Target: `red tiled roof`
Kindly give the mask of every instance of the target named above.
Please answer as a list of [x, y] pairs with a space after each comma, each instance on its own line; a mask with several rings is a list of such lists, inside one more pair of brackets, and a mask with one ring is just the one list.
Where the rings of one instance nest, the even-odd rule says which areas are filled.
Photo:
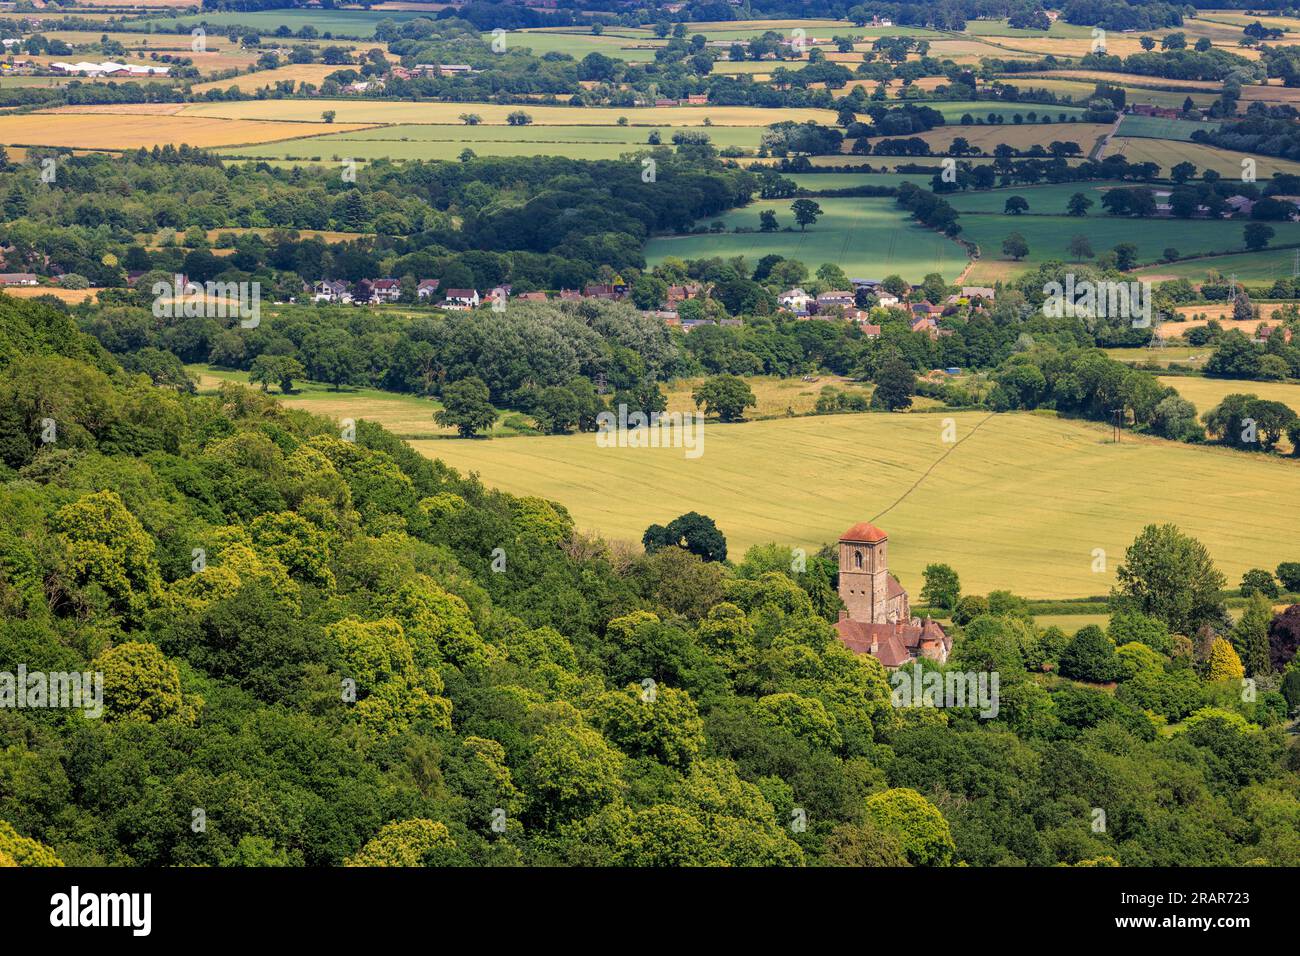
[[868, 522], [862, 522], [847, 530], [840, 538], [841, 541], [848, 541], [874, 543], [885, 540], [888, 536], [884, 531]]
[[840, 643], [856, 653], [870, 655], [873, 642], [876, 647], [874, 657], [887, 667], [897, 667], [906, 663], [918, 654], [924, 653], [927, 648], [950, 650], [951, 640], [937, 623], [928, 619], [920, 626], [898, 623], [865, 623], [845, 618], [835, 624]]

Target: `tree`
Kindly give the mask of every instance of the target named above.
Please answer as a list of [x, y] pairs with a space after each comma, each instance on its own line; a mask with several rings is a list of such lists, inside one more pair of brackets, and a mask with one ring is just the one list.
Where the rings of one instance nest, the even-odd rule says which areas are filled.
[[1026, 199], [1018, 195], [1009, 197], [1005, 202], [1004, 207], [1004, 214], [1018, 216], [1029, 209], [1029, 205]]
[[321, 115], [324, 122], [331, 125], [334, 121], [336, 116], [336, 111], [332, 110], [325, 110]]
[[388, 823], [360, 850], [344, 863], [349, 867], [446, 867], [464, 863], [456, 844], [445, 824], [426, 819], [413, 819], [404, 821]]
[[1004, 255], [1008, 256], [1017, 261], [1022, 259], [1029, 254], [1029, 247], [1027, 242], [1021, 234], [1013, 232], [1003, 240], [1001, 248]]
[[510, 112], [507, 116], [507, 124], [513, 126], [521, 126], [530, 125], [533, 121], [531, 115], [522, 110], [516, 110]]
[[293, 392], [293, 379], [303, 377], [306, 373], [301, 363], [294, 356], [261, 354], [254, 360], [250, 369], [249, 382], [255, 384], [261, 384], [263, 391], [267, 391], [270, 384], [277, 384], [285, 395]]
[[765, 209], [760, 212], [760, 232], [776, 232], [779, 228], [775, 212], [770, 209]]
[[960, 585], [957, 573], [949, 565], [936, 563], [926, 566], [923, 572], [924, 584], [921, 594], [923, 599], [928, 605], [946, 610], [955, 609], [960, 598]]
[[1088, 625], [1079, 629], [1066, 645], [1060, 656], [1060, 670], [1062, 675], [1073, 679], [1095, 683], [1101, 683], [1114, 680], [1118, 672], [1114, 644], [1097, 625]]
[[1080, 235], [1073, 236], [1068, 245], [1067, 250], [1076, 262], [1080, 262], [1084, 259], [1093, 257], [1094, 253], [1089, 240], [1086, 236]]
[[872, 795], [866, 799], [865, 817], [876, 829], [895, 838], [899, 843], [909, 863], [915, 866], [947, 866], [952, 864], [956, 855], [956, 849], [948, 823], [939, 810], [917, 791], [909, 788], [893, 788]]
[[1271, 602], [1264, 594], [1256, 592], [1250, 598], [1240, 620], [1234, 626], [1231, 636], [1233, 649], [1237, 652], [1246, 673], [1252, 676], [1264, 676], [1271, 673], [1269, 630], [1273, 615]]
[[1156, 42], [1153, 38], [1145, 35], [1139, 38], [1139, 43], [1142, 49], [1148, 52], [1154, 49]]
[[1238, 680], [1245, 676], [1245, 671], [1242, 663], [1237, 653], [1229, 642], [1221, 638], [1215, 638], [1212, 642], [1206, 666], [1206, 679], [1211, 682]]
[[819, 204], [813, 200], [804, 198], [795, 200], [791, 205], [791, 209], [794, 215], [796, 223], [800, 225], [802, 231], [806, 230], [806, 226], [814, 224], [823, 212]]
[[1243, 597], [1249, 597], [1254, 594], [1262, 594], [1265, 598], [1276, 599], [1279, 595], [1280, 591], [1272, 573], [1265, 569], [1251, 569], [1243, 574], [1240, 587], [1240, 592]]
[[491, 405], [489, 388], [481, 379], [472, 376], [452, 383], [444, 388], [441, 396], [444, 407], [434, 414], [435, 422], [445, 427], [454, 427], [462, 438], [473, 437], [479, 430], [490, 428], [496, 421], [499, 412]]
[[1243, 227], [1243, 237], [1246, 247], [1252, 251], [1259, 251], [1265, 248], [1276, 234], [1273, 228], [1261, 222], [1250, 222]]
[[1076, 217], [1086, 217], [1088, 209], [1094, 205], [1093, 201], [1083, 193], [1073, 193], [1067, 203], [1067, 212], [1069, 216]]
[[1199, 541], [1184, 534], [1173, 524], [1146, 526], [1126, 551], [1125, 560], [1117, 570], [1118, 591], [1115, 596], [1120, 604], [1160, 619], [1176, 634], [1194, 635], [1201, 626], [1222, 619], [1223, 607], [1220, 593], [1225, 583], [1224, 577], [1215, 567], [1208, 551]]
[[1171, 178], [1175, 183], [1180, 185], [1195, 177], [1197, 167], [1191, 162], [1183, 161], [1173, 166], [1171, 170]]
[[1138, 257], [1138, 247], [1133, 243], [1118, 243], [1112, 250], [1115, 258], [1115, 267], [1122, 271], [1129, 271], [1137, 265]]
[[482, 121], [481, 115], [474, 113], [459, 113], [459, 118], [465, 125], [479, 125]]
[[528, 800], [528, 813], [537, 823], [550, 824], [577, 819], [591, 814], [614, 799], [618, 792], [624, 758], [595, 730], [584, 725], [552, 724], [543, 728], [522, 771], [522, 785]]
[[706, 380], [697, 387], [691, 395], [697, 408], [702, 406], [708, 415], [715, 415], [723, 422], [738, 422], [743, 420], [745, 409], [756, 406], [757, 400], [750, 386], [744, 379], [734, 375], [724, 374]]
[[726, 539], [709, 516], [692, 511], [673, 519], [667, 526], [651, 525], [643, 535], [642, 544], [648, 554], [652, 554], [664, 547], [678, 547], [698, 556], [705, 561], [725, 561], [727, 552]]
[[97, 667], [103, 674], [105, 717], [136, 722], [154, 722], [176, 717], [183, 717], [194, 709], [183, 706], [179, 672], [177, 666], [166, 658], [155, 644], [128, 641], [108, 649], [98, 658]]
[[871, 400], [872, 407], [885, 409], [892, 412], [904, 410], [912, 406], [912, 397], [915, 393], [916, 379], [912, 368], [899, 355], [891, 355], [882, 362], [875, 375], [875, 387]]
[[1300, 592], [1300, 562], [1283, 562], [1278, 565], [1275, 572], [1276, 576], [1282, 587], [1286, 592]]

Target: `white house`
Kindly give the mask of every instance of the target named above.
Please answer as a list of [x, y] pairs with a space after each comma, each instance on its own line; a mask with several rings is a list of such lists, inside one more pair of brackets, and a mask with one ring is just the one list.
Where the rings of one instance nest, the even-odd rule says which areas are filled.
[[478, 292], [473, 289], [447, 289], [443, 307], [450, 310], [466, 310], [478, 307], [481, 301]]
[[352, 302], [352, 296], [346, 283], [339, 280], [323, 280], [314, 284], [312, 302], [340, 302], [346, 304]]
[[808, 302], [812, 301], [812, 297], [802, 289], [796, 287], [785, 292], [778, 296], [778, 302], [784, 308], [797, 312], [807, 311]]

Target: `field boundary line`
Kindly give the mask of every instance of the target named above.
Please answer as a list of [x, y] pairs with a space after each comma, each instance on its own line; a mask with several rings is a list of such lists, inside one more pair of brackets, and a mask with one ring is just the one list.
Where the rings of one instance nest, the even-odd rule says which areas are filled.
[[869, 520], [874, 523], [894, 509], [913, 493], [939, 465], [961, 445], [974, 435], [980, 428], [998, 413], [994, 412], [981, 421], [927, 468], [925, 472], [897, 499], [887, 507]]

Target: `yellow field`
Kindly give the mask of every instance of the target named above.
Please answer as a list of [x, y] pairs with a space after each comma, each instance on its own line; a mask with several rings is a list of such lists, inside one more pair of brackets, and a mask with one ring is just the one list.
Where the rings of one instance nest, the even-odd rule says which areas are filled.
[[[780, 419], [735, 425], [706, 424], [702, 456], [687, 460], [682, 448], [599, 448], [592, 434], [560, 437], [414, 441], [414, 448], [513, 493], [541, 495], [565, 502], [580, 528], [594, 528], [613, 538], [638, 541], [647, 526], [695, 509], [714, 518], [735, 555], [754, 544], [773, 541], [815, 550], [859, 520], [873, 520], [891, 536], [891, 567], [915, 594], [925, 564], [944, 561], [955, 568], [969, 594], [1004, 587], [1033, 598], [1106, 594], [1125, 549], [1146, 523], [1173, 522], [1208, 545], [1220, 570], [1235, 582], [1246, 568], [1273, 565], [1294, 555], [1293, 542], [1277, 531], [1277, 502], [1291, 500], [1300, 484], [1300, 463], [1126, 435], [1122, 444], [1112, 444], [1104, 426], [1038, 415], [935, 414], [865, 414]], [[942, 444], [945, 417], [954, 418], [959, 445]], [[1093, 553], [1099, 547], [1107, 553], [1106, 573], [1092, 573]]]
[[[250, 120], [317, 121], [324, 110], [334, 110], [340, 123], [384, 124], [392, 123], [458, 124], [460, 113], [477, 113], [486, 125], [505, 125], [507, 115], [521, 108], [516, 105], [472, 103], [319, 100], [262, 100], [192, 104], [181, 115]], [[707, 106], [685, 107], [597, 108], [539, 105], [529, 105], [526, 109], [536, 125], [614, 125], [620, 116], [626, 116], [632, 125], [693, 126], [703, 124], [706, 118], [718, 126], [765, 126], [778, 120], [834, 122], [835, 114], [828, 110], [806, 108], [771, 110], [753, 107]]]
[[1220, 84], [1199, 81], [1145, 77], [1132, 74], [1093, 70], [1056, 70], [1041, 72], [1018, 74], [1019, 77], [1086, 81], [1091, 82], [1102, 81], [1121, 86], [1145, 85], [1183, 89], [1191, 91], [1218, 91]]
[[1300, 163], [1266, 156], [1258, 156], [1210, 147], [1196, 143], [1137, 138], [1114, 137], [1111, 141], [1106, 154], [1122, 153], [1128, 161], [1134, 163], [1150, 161], [1159, 164], [1166, 174], [1176, 164], [1183, 161], [1192, 162], [1199, 170], [1214, 169], [1224, 176], [1239, 177], [1243, 171], [1242, 160], [1252, 158], [1256, 161], [1256, 177], [1262, 182], [1272, 177], [1275, 172], [1300, 173]]
[[92, 287], [80, 290], [73, 290], [54, 287], [32, 286], [16, 286], [12, 287], [3, 287], [1, 291], [16, 298], [29, 299], [44, 295], [49, 295], [71, 305], [79, 304], [89, 297], [92, 301], [102, 289], [98, 287]]
[[194, 85], [190, 90], [195, 94], [202, 94], [211, 89], [225, 90], [234, 87], [248, 93], [264, 87], [272, 87], [277, 83], [292, 79], [296, 84], [309, 83], [319, 86], [327, 76], [343, 68], [339, 66], [319, 64], [294, 64], [270, 70], [257, 71], [227, 79], [210, 81]]
[[[1026, 149], [1036, 144], [1046, 145], [1053, 141], [1074, 142], [1080, 146], [1084, 155], [1088, 154], [1098, 139], [1110, 131], [1111, 125], [1079, 123], [1055, 123], [1048, 126], [1033, 124], [1007, 124], [975, 126], [944, 126], [916, 135], [929, 143], [934, 153], [945, 153], [955, 138], [962, 137], [985, 153], [991, 154], [997, 145], [1006, 144], [1018, 149]], [[1008, 105], [1005, 116], [1021, 110], [1043, 109], [1042, 105], [1024, 104]]]
[[[1233, 309], [1230, 304], [1203, 305], [1177, 307], [1175, 311], [1187, 317], [1183, 322], [1170, 324], [1175, 328], [1179, 326], [1189, 328], [1205, 324], [1210, 320], [1216, 319], [1227, 328], [1235, 321], [1230, 319]], [[1271, 314], [1282, 306], [1277, 303], [1257, 303], [1263, 320], [1272, 325]], [[1247, 323], [1236, 323], [1231, 326], [1249, 325], [1251, 332], [1260, 323], [1252, 321]], [[1206, 320], [1197, 320], [1190, 317], [1197, 314], [1206, 315]]]
[[1227, 394], [1253, 394], [1265, 400], [1281, 402], [1300, 414], [1300, 384], [1276, 382], [1263, 382], [1184, 376], [1160, 376], [1159, 381], [1164, 385], [1175, 388], [1183, 397], [1193, 402], [1202, 414], [1221, 402]]
[[193, 147], [219, 147], [257, 144], [323, 133], [342, 132], [367, 128], [366, 124], [341, 124], [274, 122], [220, 119], [203, 117], [119, 114], [110, 119], [94, 114], [67, 114], [55, 117], [47, 112], [20, 115], [0, 115], [0, 144], [31, 145], [107, 150], [187, 144]]

